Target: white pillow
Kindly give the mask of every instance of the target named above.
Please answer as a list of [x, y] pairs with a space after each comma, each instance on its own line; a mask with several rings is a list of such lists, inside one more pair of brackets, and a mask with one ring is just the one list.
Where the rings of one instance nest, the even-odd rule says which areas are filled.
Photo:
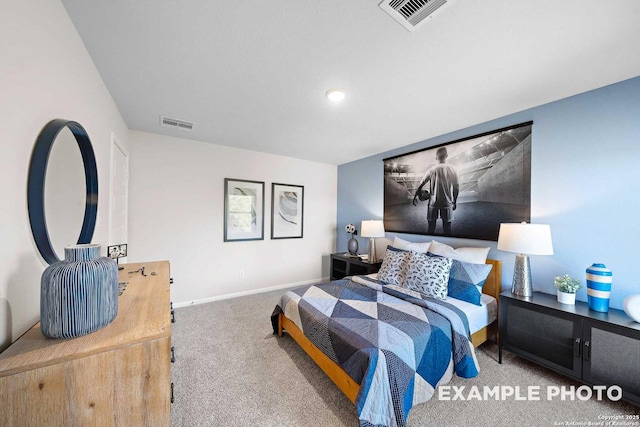
[[434, 240], [431, 244], [429, 251], [433, 254], [454, 259], [460, 261], [477, 264], [485, 264], [490, 248], [488, 247], [463, 247], [455, 249], [452, 247]]
[[395, 248], [414, 252], [419, 253], [426, 253], [430, 250], [431, 242], [414, 243], [395, 237], [392, 246]]

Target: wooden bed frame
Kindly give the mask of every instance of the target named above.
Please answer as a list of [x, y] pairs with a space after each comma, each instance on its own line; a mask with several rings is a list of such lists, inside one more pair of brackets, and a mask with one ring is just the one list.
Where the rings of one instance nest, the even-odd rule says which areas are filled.
[[[335, 363], [313, 344], [293, 322], [281, 313], [278, 314], [278, 334], [281, 338], [284, 329], [288, 333], [349, 399], [354, 404], [360, 385], [355, 381], [339, 366]], [[498, 302], [501, 291], [502, 262], [498, 260], [491, 260], [489, 259], [485, 262], [492, 265], [493, 267], [483, 287], [483, 293], [493, 296]], [[498, 338], [498, 320], [496, 319], [493, 323], [471, 335], [473, 346], [477, 347], [486, 341], [489, 337], [494, 336], [497, 344]]]

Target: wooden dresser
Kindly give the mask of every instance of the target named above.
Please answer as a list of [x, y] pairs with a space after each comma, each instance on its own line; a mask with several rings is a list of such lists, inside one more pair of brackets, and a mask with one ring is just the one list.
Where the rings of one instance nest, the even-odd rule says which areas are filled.
[[118, 315], [111, 324], [93, 333], [73, 339], [48, 339], [43, 336], [38, 323], [0, 355], [0, 426], [170, 426], [171, 386], [170, 370], [171, 350], [170, 274], [168, 261], [125, 264], [119, 274], [120, 281], [127, 284], [119, 299]]

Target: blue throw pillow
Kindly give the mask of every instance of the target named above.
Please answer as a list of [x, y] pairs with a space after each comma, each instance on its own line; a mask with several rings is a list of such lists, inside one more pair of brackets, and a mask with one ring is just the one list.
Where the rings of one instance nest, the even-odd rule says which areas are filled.
[[447, 292], [448, 296], [477, 305], [481, 305], [480, 301], [482, 292], [482, 288], [493, 266], [489, 264], [475, 264], [454, 260], [450, 272]]

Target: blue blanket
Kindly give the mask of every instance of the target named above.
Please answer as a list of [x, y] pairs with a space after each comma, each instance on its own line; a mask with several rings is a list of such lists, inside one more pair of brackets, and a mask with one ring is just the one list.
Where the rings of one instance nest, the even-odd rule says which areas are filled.
[[292, 289], [284, 294], [276, 310], [281, 311], [296, 324], [309, 340], [339, 366], [361, 386], [356, 399], [356, 407], [361, 426], [405, 426], [408, 414], [413, 405], [430, 400], [437, 385], [448, 383], [454, 370], [457, 375], [466, 378], [475, 377], [479, 370], [469, 332], [468, 322], [464, 313], [451, 304], [400, 287], [384, 285], [380, 282], [363, 276], [356, 276], [346, 279]]

